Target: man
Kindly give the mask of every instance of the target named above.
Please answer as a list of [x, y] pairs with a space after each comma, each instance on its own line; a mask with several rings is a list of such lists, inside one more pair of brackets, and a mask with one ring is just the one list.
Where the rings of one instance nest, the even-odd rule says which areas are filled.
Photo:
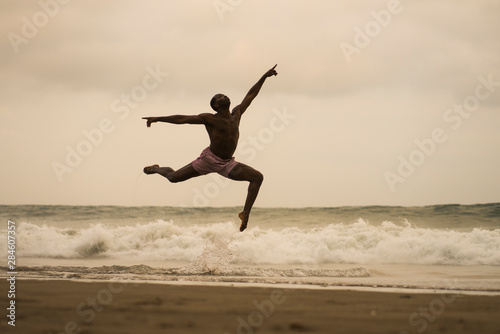
[[203, 124], [208, 132], [210, 140], [210, 146], [205, 149], [197, 159], [176, 171], [169, 167], [159, 167], [157, 164], [143, 168], [146, 174], [159, 174], [165, 177], [172, 183], [181, 182], [202, 175], [214, 172], [232, 180], [249, 182], [248, 192], [243, 211], [238, 215], [241, 220], [240, 232], [245, 230], [249, 219], [250, 212], [257, 196], [263, 180], [263, 174], [249, 166], [235, 161], [233, 154], [236, 149], [239, 137], [239, 125], [241, 117], [258, 93], [267, 78], [278, 74], [275, 70], [276, 65], [263, 75], [260, 79], [249, 91], [241, 103], [230, 112], [230, 101], [228, 97], [222, 94], [218, 94], [213, 97], [210, 104], [217, 114], [206, 113], [190, 116], [178, 115], [159, 117], [143, 117], [147, 122], [147, 127], [156, 122], [165, 122], [175, 124]]

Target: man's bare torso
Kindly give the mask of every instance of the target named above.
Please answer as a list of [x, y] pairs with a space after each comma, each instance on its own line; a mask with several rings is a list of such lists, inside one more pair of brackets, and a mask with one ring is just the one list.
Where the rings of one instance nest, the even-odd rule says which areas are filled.
[[210, 149], [214, 154], [223, 159], [230, 159], [233, 155], [236, 149], [239, 137], [239, 129], [240, 117], [239, 113], [233, 113], [228, 115], [218, 114], [208, 116], [210, 121], [204, 124], [209, 135], [210, 141]]

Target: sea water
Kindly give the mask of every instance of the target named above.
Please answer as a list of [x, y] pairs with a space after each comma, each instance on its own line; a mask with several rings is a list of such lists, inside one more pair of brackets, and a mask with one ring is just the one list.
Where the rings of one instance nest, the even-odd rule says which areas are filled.
[[238, 208], [121, 207], [111, 206], [44, 206], [34, 205], [0, 206], [0, 249], [6, 250], [0, 254], [0, 275], [7, 275], [7, 220], [16, 222], [16, 261], [19, 278], [116, 279], [158, 281], [254, 283], [323, 286], [453, 289], [496, 292], [500, 290], [500, 203], [472, 205], [440, 205], [417, 207], [392, 207], [388, 206], [313, 208], [254, 208], [247, 230], [239, 232]]

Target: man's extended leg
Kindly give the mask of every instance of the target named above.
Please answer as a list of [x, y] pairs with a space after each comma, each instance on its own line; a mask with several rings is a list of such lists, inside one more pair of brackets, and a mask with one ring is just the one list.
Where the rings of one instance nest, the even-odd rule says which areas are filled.
[[239, 213], [239, 217], [242, 221], [240, 228], [240, 231], [244, 231], [246, 229], [249, 218], [250, 212], [257, 196], [261, 185], [263, 181], [263, 176], [260, 172], [256, 170], [251, 167], [241, 163], [238, 163], [231, 171], [228, 176], [230, 179], [238, 181], [249, 181], [250, 183], [248, 189], [247, 197], [245, 203], [243, 211]]
[[149, 174], [159, 174], [163, 176], [173, 183], [181, 182], [189, 179], [195, 177], [202, 175], [195, 170], [191, 163], [181, 168], [176, 171], [169, 167], [160, 167], [156, 165], [149, 166], [144, 168], [144, 173]]

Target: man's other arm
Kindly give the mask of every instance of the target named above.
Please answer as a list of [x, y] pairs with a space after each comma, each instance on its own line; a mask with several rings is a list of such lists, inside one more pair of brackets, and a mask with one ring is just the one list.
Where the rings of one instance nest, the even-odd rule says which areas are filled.
[[277, 75], [277, 72], [275, 70], [277, 63], [276, 65], [265, 73], [259, 80], [249, 91], [241, 103], [241, 104], [234, 108], [233, 113], [238, 112], [239, 112], [241, 116], [246, 110], [249, 106], [253, 100], [258, 94], [261, 88], [265, 81], [268, 77]]
[[159, 122], [164, 122], [174, 124], [206, 124], [209, 117], [214, 115], [207, 113], [206, 114], [192, 115], [174, 115], [170, 116], [152, 117], [142, 117], [147, 120], [147, 127], [150, 127], [152, 123]]

